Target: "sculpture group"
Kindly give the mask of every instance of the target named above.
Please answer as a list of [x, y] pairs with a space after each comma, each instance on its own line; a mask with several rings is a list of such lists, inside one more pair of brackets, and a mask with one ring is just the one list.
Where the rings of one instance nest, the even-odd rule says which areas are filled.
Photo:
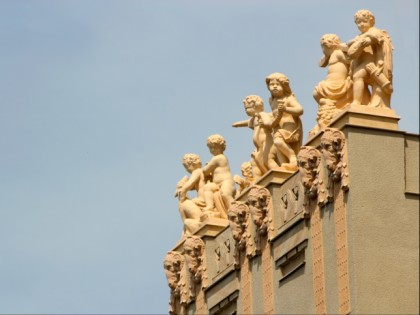
[[[184, 226], [181, 239], [184, 243], [183, 254], [170, 252], [164, 262], [171, 293], [171, 306], [176, 299], [183, 299], [181, 293], [189, 295], [184, 301], [194, 297], [196, 284], [206, 287], [204, 249], [203, 241], [193, 234], [209, 219], [216, 218], [228, 220], [235, 241], [234, 264], [238, 267], [242, 251], [249, 256], [261, 251], [261, 237], [270, 240], [272, 231], [271, 221], [272, 209], [270, 191], [255, 184], [269, 171], [278, 171], [290, 174], [299, 172], [304, 195], [303, 214], [309, 218], [311, 206], [323, 206], [332, 200], [336, 184], [345, 192], [349, 186], [344, 133], [330, 126], [335, 117], [348, 108], [364, 107], [390, 109], [390, 100], [392, 92], [392, 44], [388, 33], [375, 27], [375, 18], [369, 10], [359, 10], [353, 18], [361, 34], [344, 44], [336, 34], [324, 34], [320, 41], [323, 56], [318, 65], [328, 68], [326, 79], [317, 84], [312, 94], [318, 106], [317, 124], [309, 133], [309, 139], [322, 133], [319, 147], [302, 146], [303, 132], [301, 117], [305, 111], [293, 92], [287, 76], [276, 71], [264, 79], [269, 93], [268, 97], [269, 111], [265, 111], [262, 97], [255, 95], [247, 95], [242, 102], [248, 119], [232, 123], [232, 127], [247, 127], [251, 129], [254, 148], [250, 155], [251, 159], [241, 165], [242, 176], [232, 174], [228, 160], [224, 154], [227, 141], [219, 134], [208, 136], [207, 146], [213, 157], [204, 165], [197, 154], [189, 153], [184, 155], [182, 163], [189, 174], [178, 182], [175, 195], [178, 199], [178, 207]], [[184, 262], [190, 276], [179, 276]], [[246, 191], [248, 193], [246, 202], [237, 201]], [[197, 197], [189, 199], [188, 191], [195, 191]], [[324, 164], [329, 175], [322, 175]], [[251, 232], [251, 225], [256, 226], [256, 232]], [[184, 289], [189, 282], [189, 289]]]
[[313, 135], [325, 128], [337, 114], [347, 105], [364, 105], [376, 108], [390, 108], [390, 99], [393, 91], [392, 82], [392, 43], [388, 33], [375, 27], [375, 17], [369, 10], [360, 10], [354, 15], [354, 20], [359, 30], [360, 34], [346, 43], [342, 43], [336, 34], [326, 34], [321, 37], [321, 47], [324, 55], [318, 64], [322, 67], [328, 67], [327, 78], [315, 87], [313, 94], [319, 106], [316, 126], [309, 134]]
[[[227, 219], [227, 213], [230, 205], [238, 196], [270, 170], [291, 171], [298, 171], [298, 155], [302, 146], [303, 132], [301, 118], [304, 109], [293, 92], [289, 80], [286, 75], [277, 72], [269, 75], [264, 80], [269, 93], [268, 103], [271, 110], [265, 112], [263, 99], [257, 95], [247, 95], [243, 101], [244, 108], [248, 119], [233, 123], [232, 127], [247, 127], [253, 130], [252, 140], [255, 147], [250, 160], [243, 163], [241, 169], [242, 177], [238, 175], [232, 176], [228, 160], [224, 154], [226, 142], [221, 135], [212, 135], [207, 140], [207, 145], [213, 158], [203, 166], [199, 156], [195, 154], [186, 154], [183, 159], [183, 164], [190, 176], [179, 181], [175, 195], [179, 201], [179, 211], [184, 224], [183, 237], [192, 233], [208, 218], [213, 217]], [[393, 90], [392, 83], [392, 44], [388, 33], [375, 27], [375, 18], [369, 10], [360, 10], [354, 15], [354, 20], [360, 32], [356, 37], [344, 44], [336, 34], [324, 34], [320, 41], [323, 56], [318, 65], [328, 68], [327, 77], [316, 86], [313, 92], [314, 99], [318, 103], [317, 124], [309, 133], [309, 138], [324, 130], [339, 113], [350, 106], [366, 106], [374, 108], [390, 108], [390, 98]], [[196, 191], [197, 198], [188, 199], [187, 191]]]

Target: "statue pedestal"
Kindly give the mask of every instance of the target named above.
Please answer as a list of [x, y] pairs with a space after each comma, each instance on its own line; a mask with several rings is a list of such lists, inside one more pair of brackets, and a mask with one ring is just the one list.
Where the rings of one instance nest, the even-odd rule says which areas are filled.
[[[349, 105], [331, 121], [327, 127], [336, 128], [342, 131], [346, 125], [355, 126], [359, 126], [378, 129], [389, 130], [398, 130], [398, 121], [401, 119], [396, 114], [394, 110], [386, 108], [376, 108], [363, 105]], [[309, 146], [318, 147], [320, 143], [320, 139], [323, 132], [322, 130], [306, 141], [305, 146]]]
[[[259, 180], [255, 182], [255, 185], [261, 186], [267, 189], [269, 185], [274, 184], [282, 184], [289, 178], [298, 171], [276, 170], [272, 169], [274, 170], [270, 170], [263, 175]], [[245, 202], [246, 200], [251, 187], [249, 187], [243, 191], [235, 200], [240, 201]]]
[[194, 235], [202, 237], [207, 236], [211, 237], [215, 237], [228, 226], [229, 226], [229, 222], [227, 219], [223, 219], [219, 218], [209, 217], [203, 223], [194, 233]]
[[383, 129], [392, 130], [398, 130], [398, 122], [400, 118], [396, 114], [394, 110], [386, 108], [377, 108], [360, 105], [349, 105], [343, 112], [339, 114], [331, 121], [330, 126], [334, 128], [341, 129], [347, 124], [360, 126], [364, 126]]
[[[229, 226], [229, 221], [226, 219], [216, 218], [212, 217], [208, 217], [197, 230], [194, 231], [193, 235], [198, 236], [202, 238], [206, 236], [214, 238], [215, 237], [219, 234], [226, 228]], [[186, 238], [182, 238], [182, 239], [178, 241], [176, 245], [172, 248], [172, 251], [175, 251], [182, 252], [185, 239]]]

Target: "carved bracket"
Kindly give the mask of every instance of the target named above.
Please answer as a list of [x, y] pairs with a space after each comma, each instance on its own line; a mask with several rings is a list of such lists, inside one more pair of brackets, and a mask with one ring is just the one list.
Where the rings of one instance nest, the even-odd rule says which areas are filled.
[[349, 188], [349, 177], [347, 165], [346, 142], [344, 133], [335, 128], [326, 128], [321, 138], [321, 150], [325, 160], [328, 171], [328, 184], [327, 186], [329, 194], [329, 198], [333, 199], [334, 184], [341, 184], [341, 189], [346, 192]]
[[246, 202], [249, 206], [253, 221], [256, 227], [257, 236], [255, 242], [256, 240], [256, 249], [259, 254], [261, 250], [261, 242], [263, 237], [267, 236], [267, 239], [270, 243], [274, 236], [274, 228], [273, 224], [272, 215], [273, 208], [271, 195], [268, 189], [257, 185], [253, 185], [248, 195], [247, 202]]
[[302, 146], [297, 157], [298, 161], [299, 172], [301, 177], [304, 188], [304, 200], [303, 204], [304, 208], [304, 213], [305, 217], [309, 217], [310, 213], [310, 205], [312, 201], [316, 201], [319, 206], [324, 206], [327, 202], [327, 195], [325, 187], [323, 180], [323, 175], [321, 159], [321, 153], [316, 149], [312, 147], [306, 146]]
[[166, 276], [170, 290], [170, 297], [169, 306], [170, 304], [169, 313], [172, 314], [177, 314], [180, 307], [181, 296], [183, 289], [183, 282], [181, 278], [181, 274], [184, 268], [184, 258], [182, 254], [174, 251], [169, 251], [165, 257], [164, 262], [164, 267]]
[[205, 289], [208, 285], [208, 281], [206, 261], [205, 256], [205, 244], [201, 238], [193, 235], [190, 235], [186, 237], [183, 248], [184, 252], [185, 262], [189, 275], [189, 283], [190, 295], [191, 299], [195, 300], [197, 288], [199, 288], [201, 283], [201, 289]]
[[235, 268], [240, 268], [240, 256], [241, 252], [246, 251], [246, 257], [252, 257], [255, 253], [255, 245], [252, 239], [251, 225], [250, 220], [250, 211], [247, 205], [241, 202], [236, 201], [231, 204], [228, 210], [228, 217], [233, 237], [235, 241], [234, 258], [234, 262]]

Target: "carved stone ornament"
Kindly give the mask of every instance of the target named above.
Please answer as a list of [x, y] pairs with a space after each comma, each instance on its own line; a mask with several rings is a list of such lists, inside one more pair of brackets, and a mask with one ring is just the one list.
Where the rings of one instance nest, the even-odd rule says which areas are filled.
[[248, 195], [247, 201], [252, 217], [254, 223], [256, 227], [256, 231], [257, 235], [256, 240], [256, 249], [260, 254], [261, 248], [261, 241], [263, 237], [267, 236], [267, 240], [271, 241], [274, 235], [274, 230], [272, 218], [272, 208], [273, 210], [271, 194], [268, 189], [260, 186], [254, 185], [251, 189]]
[[233, 177], [234, 181], [238, 186], [238, 188], [236, 192], [236, 197], [238, 196], [254, 182], [252, 167], [252, 163], [248, 161], [241, 164], [241, 172], [243, 177], [236, 175]]
[[320, 43], [324, 55], [319, 63], [320, 67], [328, 67], [328, 73], [326, 79], [318, 83], [313, 92], [313, 95], [318, 104], [317, 125], [309, 133], [310, 136], [315, 134], [319, 131], [324, 129], [338, 113], [342, 111], [343, 107], [351, 102], [352, 90], [352, 83], [349, 72], [350, 61], [345, 51], [340, 48], [341, 42], [339, 38], [336, 34], [324, 34], [321, 38]]
[[250, 211], [248, 207], [245, 203], [235, 201], [231, 205], [228, 210], [228, 217], [230, 226], [232, 233], [233, 238], [235, 241], [234, 260], [235, 267], [238, 268], [240, 264], [240, 256], [241, 252], [246, 251], [246, 256], [251, 257], [254, 252], [254, 245], [252, 239], [252, 234], [250, 228], [251, 227], [250, 220]]
[[349, 176], [347, 167], [346, 144], [345, 137], [344, 133], [339, 130], [335, 128], [326, 128], [321, 138], [321, 150], [323, 155], [326, 162], [326, 166], [328, 171], [328, 186], [329, 196], [333, 196], [334, 186], [335, 183], [341, 183], [341, 189], [346, 192], [349, 188]]
[[251, 155], [252, 174], [255, 181], [262, 177], [268, 170], [280, 167], [279, 166], [279, 161], [276, 154], [276, 149], [273, 145], [272, 126], [273, 117], [272, 113], [264, 112], [264, 103], [261, 97], [257, 95], [248, 95], [243, 101], [246, 114], [251, 118], [233, 123], [232, 127], [248, 127], [253, 130], [253, 136], [252, 138], [255, 148]]
[[170, 304], [169, 313], [172, 314], [177, 314], [177, 309], [180, 304], [180, 299], [182, 288], [181, 277], [181, 273], [183, 269], [184, 265], [184, 257], [181, 253], [173, 251], [169, 251], [165, 257], [164, 261], [164, 265], [165, 273], [170, 289], [170, 297], [169, 306]]
[[[205, 206], [204, 197], [204, 188], [205, 184], [203, 171], [201, 170], [202, 165], [200, 157], [196, 154], [189, 153], [184, 155], [182, 162], [187, 172], [192, 175], [190, 177], [184, 176], [177, 184], [175, 195], [178, 199], [178, 209], [184, 224], [182, 238], [193, 233], [201, 225], [200, 218], [202, 214], [202, 210]], [[197, 197], [192, 199], [188, 199], [188, 191], [195, 191], [197, 192]]]
[[196, 288], [198, 288], [200, 283], [202, 290], [206, 288], [208, 284], [207, 271], [205, 257], [205, 244], [201, 238], [193, 235], [190, 235], [186, 237], [183, 248], [184, 252], [185, 262], [189, 273], [190, 279], [190, 286], [191, 296], [193, 299], [196, 295]]
[[304, 215], [309, 217], [310, 213], [308, 208], [310, 205], [311, 201], [316, 201], [319, 206], [324, 206], [327, 201], [327, 194], [324, 185], [322, 173], [321, 153], [316, 149], [312, 147], [306, 146], [302, 146], [299, 152], [298, 157], [298, 161], [299, 171], [302, 181], [304, 188], [304, 200], [303, 204], [304, 208]]
[[228, 160], [223, 153], [226, 148], [226, 141], [221, 135], [215, 134], [208, 137], [207, 144], [210, 152], [213, 156], [209, 162], [202, 168], [206, 181], [204, 188], [204, 197], [206, 206], [203, 210], [204, 213], [201, 219], [202, 221], [208, 217], [214, 216], [214, 214], [221, 218], [227, 219], [227, 210], [230, 204], [234, 201], [234, 197], [236, 192], [235, 187], [235, 183], [230, 168]]
[[278, 73], [273, 73], [266, 77], [266, 84], [271, 95], [269, 101], [270, 106], [272, 110], [273, 118], [269, 125], [273, 130], [273, 143], [280, 161], [280, 169], [294, 171], [298, 169], [296, 156], [302, 143], [303, 130], [300, 116], [303, 114], [303, 108], [292, 91], [290, 85], [289, 80], [284, 74]]
[[[367, 105], [371, 107], [382, 108], [390, 108], [390, 99], [393, 91], [392, 80], [392, 54], [393, 46], [389, 35], [385, 30], [381, 30], [375, 27], [375, 18], [371, 11], [365, 10], [360, 10], [355, 13], [354, 21], [361, 33], [341, 48], [346, 51], [349, 57], [352, 61], [351, 65], [351, 69], [353, 84], [353, 105]], [[371, 92], [367, 89], [371, 86]]]

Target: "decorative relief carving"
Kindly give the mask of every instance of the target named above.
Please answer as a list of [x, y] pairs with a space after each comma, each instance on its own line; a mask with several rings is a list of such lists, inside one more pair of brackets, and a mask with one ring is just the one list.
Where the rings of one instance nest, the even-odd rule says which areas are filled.
[[241, 252], [245, 251], [247, 257], [251, 257], [255, 252], [255, 246], [252, 237], [251, 227], [250, 220], [250, 211], [247, 205], [243, 203], [235, 201], [230, 205], [228, 212], [228, 217], [233, 238], [235, 241], [235, 247], [233, 256], [235, 268], [239, 268], [240, 262]]
[[201, 238], [197, 236], [190, 235], [186, 237], [183, 248], [184, 252], [185, 262], [189, 273], [190, 283], [190, 291], [192, 299], [196, 299], [197, 291], [201, 283], [201, 289], [205, 289], [208, 285], [208, 280], [206, 264], [205, 255], [205, 244]]
[[182, 287], [181, 277], [181, 273], [183, 269], [184, 265], [184, 258], [181, 253], [173, 251], [169, 251], [165, 257], [164, 261], [164, 265], [165, 273], [170, 289], [170, 297], [169, 306], [170, 304], [169, 313], [172, 314], [177, 314], [179, 310], [180, 304], [180, 299]]
[[334, 190], [334, 184], [338, 184], [341, 183], [341, 189], [346, 192], [349, 188], [349, 177], [347, 165], [346, 144], [345, 136], [340, 130], [333, 128], [326, 128], [321, 138], [321, 150], [323, 155], [326, 162], [326, 166], [328, 171], [328, 182], [327, 186], [329, 194], [329, 198], [332, 198]]
[[298, 190], [302, 189], [299, 184], [291, 185], [283, 186], [284, 188], [283, 193], [281, 194], [279, 206], [280, 210], [281, 222], [284, 223], [288, 222], [290, 220], [301, 210], [298, 204], [299, 197], [300, 191]]
[[220, 236], [216, 239], [217, 243], [215, 250], [214, 250], [216, 266], [216, 274], [213, 278], [213, 280], [221, 274], [230, 266], [234, 263], [232, 261], [231, 246], [231, 242], [229, 238], [225, 238], [221, 236]]
[[339, 314], [348, 314], [351, 312], [350, 297], [350, 284], [348, 254], [348, 246], [346, 214], [346, 204], [344, 200], [344, 191], [338, 187], [334, 187], [334, 197], [335, 195], [334, 209], [336, 244], [337, 274], [338, 272], [338, 292]]
[[268, 242], [264, 242], [262, 246], [261, 257], [262, 266], [263, 288], [263, 306], [264, 314], [274, 314], [274, 293], [273, 276], [274, 278], [273, 269], [273, 258], [271, 254], [270, 246], [269, 246]]
[[253, 306], [252, 299], [253, 299], [252, 292], [252, 279], [249, 262], [249, 259], [245, 258], [246, 257], [241, 257], [241, 261], [240, 278], [240, 288], [242, 304], [242, 310], [241, 314], [248, 315], [254, 314], [253, 310]]
[[274, 236], [274, 230], [272, 217], [272, 213], [273, 209], [271, 195], [268, 189], [260, 186], [254, 185], [251, 189], [248, 195], [247, 202], [246, 202], [249, 206], [253, 221], [256, 227], [256, 238], [255, 240], [257, 253], [261, 253], [262, 243], [261, 245], [262, 238], [266, 237], [270, 243]]
[[316, 149], [312, 147], [306, 146], [302, 146], [300, 151], [298, 155], [298, 160], [299, 170], [304, 188], [304, 200], [303, 204], [304, 208], [304, 215], [309, 216], [310, 214], [309, 209], [311, 201], [316, 201], [319, 206], [324, 206], [327, 201], [327, 195], [324, 184], [323, 179], [322, 172], [321, 153]]

